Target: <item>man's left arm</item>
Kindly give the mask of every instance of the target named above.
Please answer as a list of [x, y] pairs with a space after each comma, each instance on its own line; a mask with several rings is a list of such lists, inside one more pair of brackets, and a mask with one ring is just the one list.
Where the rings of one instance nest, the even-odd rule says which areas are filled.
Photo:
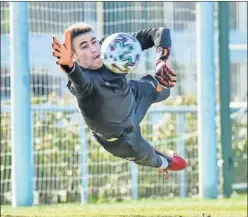
[[133, 35], [134, 36], [138, 39], [141, 45], [143, 50], [148, 49], [154, 46], [155, 46], [156, 51], [157, 55], [156, 66], [156, 72], [155, 77], [158, 81], [163, 87], [168, 88], [174, 87], [176, 80], [175, 78], [176, 74], [170, 68], [167, 63], [169, 61], [167, 61], [169, 57], [171, 48], [171, 43], [170, 30], [166, 28], [161, 27], [159, 28], [155, 28], [146, 30], [142, 30]]
[[167, 28], [161, 27], [159, 28], [154, 28], [145, 30], [141, 30], [134, 34], [133, 36], [140, 42], [142, 49], [143, 50], [145, 50], [153, 47], [154, 45], [157, 53], [157, 59], [163, 60], [168, 59], [169, 55], [170, 55], [171, 43], [170, 30]]
[[[151, 48], [155, 46], [157, 53], [157, 58], [163, 60], [168, 58], [170, 54], [171, 44], [170, 30], [166, 28], [162, 27], [159, 28], [155, 28], [143, 30], [141, 30], [134, 34], [133, 35], [140, 43], [143, 51], [144, 50]], [[105, 37], [99, 41], [100, 45], [102, 45], [103, 41], [107, 38]]]
[[[174, 87], [176, 80], [175, 78], [176, 74], [170, 68], [167, 63], [167, 61], [170, 55], [171, 47], [171, 41], [170, 30], [167, 28], [162, 27], [158, 28], [154, 28], [145, 30], [141, 30], [134, 34], [132, 35], [140, 42], [142, 49], [143, 50], [151, 48], [155, 46], [156, 51], [157, 55], [156, 66], [156, 73], [155, 77], [162, 86], [168, 88]], [[100, 46], [102, 44], [105, 39], [104, 37], [100, 42]]]

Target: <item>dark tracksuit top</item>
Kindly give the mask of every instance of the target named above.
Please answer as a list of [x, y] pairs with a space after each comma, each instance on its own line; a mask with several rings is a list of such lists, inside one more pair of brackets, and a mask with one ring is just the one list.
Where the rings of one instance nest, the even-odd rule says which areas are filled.
[[[71, 72], [67, 73], [69, 80], [68, 85], [67, 85], [71, 93], [76, 96], [79, 107], [87, 125], [95, 133], [102, 135], [106, 138], [119, 137], [125, 132], [131, 132], [137, 123], [134, 111], [135, 101], [135, 97], [132, 91], [131, 81], [128, 80], [124, 74], [117, 74], [112, 72], [104, 66], [97, 70], [87, 69], [82, 67], [75, 63]], [[143, 51], [144, 50], [155, 46], [156, 49], [161, 48], [171, 48], [171, 42], [170, 33], [169, 29], [163, 28], [152, 28], [154, 29], [142, 30], [134, 34], [134, 35], [140, 43]]]

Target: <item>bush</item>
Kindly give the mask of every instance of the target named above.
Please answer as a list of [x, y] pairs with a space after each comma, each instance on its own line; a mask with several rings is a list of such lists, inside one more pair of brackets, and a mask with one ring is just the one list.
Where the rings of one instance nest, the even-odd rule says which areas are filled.
[[[79, 133], [79, 125], [72, 120], [78, 119], [81, 123], [81, 115], [68, 112], [41, 111], [33, 111], [34, 159], [35, 183], [36, 199], [41, 203], [55, 203], [80, 201], [80, 191], [82, 180], [80, 166], [81, 159], [81, 139]], [[189, 166], [186, 171], [187, 181], [187, 196], [195, 196], [198, 192], [198, 165], [197, 114], [193, 112], [185, 114], [185, 135], [178, 135], [177, 130], [177, 115], [170, 113], [163, 113], [156, 117], [159, 119], [154, 121], [151, 112], [148, 112], [143, 121], [141, 127], [144, 137], [153, 145], [163, 152], [170, 153], [178, 151], [178, 138], [185, 142], [185, 155], [189, 162]], [[86, 133], [88, 144], [88, 167], [89, 175], [88, 179], [89, 201], [108, 201], [129, 199], [131, 196], [131, 182], [130, 163], [122, 159], [116, 158], [102, 148], [91, 136], [88, 129]], [[156, 174], [156, 170], [146, 167], [139, 167], [138, 188], [139, 198], [148, 197], [159, 197], [179, 195], [180, 187], [178, 182], [179, 174], [171, 174], [168, 182], [164, 183], [163, 177]], [[235, 183], [246, 182], [247, 174], [247, 154], [245, 151], [247, 148], [247, 135], [246, 137], [247, 124], [244, 118], [236, 118], [232, 120], [232, 138], [234, 162], [234, 179]], [[11, 177], [11, 144], [10, 113], [1, 113], [1, 160], [2, 164], [1, 169], [2, 174], [1, 189], [1, 197], [3, 205], [11, 201], [10, 195], [11, 187], [10, 181]], [[182, 97], [178, 97], [174, 99], [166, 101], [166, 105], [196, 105], [196, 98], [189, 95]], [[219, 136], [218, 138], [218, 158], [221, 160]], [[32, 102], [39, 102], [39, 100], [33, 98]]]

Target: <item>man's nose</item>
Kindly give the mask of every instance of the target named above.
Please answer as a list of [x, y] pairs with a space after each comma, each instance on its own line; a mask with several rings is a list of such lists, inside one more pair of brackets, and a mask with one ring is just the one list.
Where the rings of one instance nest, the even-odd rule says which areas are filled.
[[95, 46], [93, 45], [91, 45], [91, 49], [92, 53], [95, 53], [97, 50]]

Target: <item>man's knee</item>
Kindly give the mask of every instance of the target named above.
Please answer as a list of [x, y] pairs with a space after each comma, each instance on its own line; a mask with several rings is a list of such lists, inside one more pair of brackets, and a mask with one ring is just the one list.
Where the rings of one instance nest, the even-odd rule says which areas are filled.
[[170, 89], [167, 89], [163, 88], [161, 92], [157, 93], [157, 96], [153, 103], [155, 103], [163, 101], [167, 99], [170, 95]]
[[151, 93], [153, 99], [153, 103], [160, 102], [167, 99], [169, 97], [170, 93], [170, 89], [161, 88], [161, 86], [158, 82], [154, 76], [150, 75], [143, 76], [141, 80], [146, 81], [149, 87], [149, 88], [146, 89], [151, 89], [150, 93]]

